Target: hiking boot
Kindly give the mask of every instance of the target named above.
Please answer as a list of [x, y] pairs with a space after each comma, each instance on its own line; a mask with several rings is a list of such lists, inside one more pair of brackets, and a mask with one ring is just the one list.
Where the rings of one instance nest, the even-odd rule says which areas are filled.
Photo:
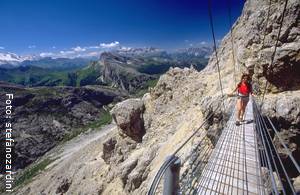
[[237, 126], [241, 124], [240, 121], [236, 121], [235, 123]]

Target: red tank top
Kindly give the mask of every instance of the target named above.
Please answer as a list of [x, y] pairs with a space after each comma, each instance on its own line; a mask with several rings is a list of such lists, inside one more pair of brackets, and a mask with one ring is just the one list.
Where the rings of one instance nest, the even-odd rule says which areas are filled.
[[248, 96], [251, 91], [251, 90], [246, 83], [242, 82], [239, 87], [238, 90], [238, 92], [242, 94], [243, 95], [247, 95]]

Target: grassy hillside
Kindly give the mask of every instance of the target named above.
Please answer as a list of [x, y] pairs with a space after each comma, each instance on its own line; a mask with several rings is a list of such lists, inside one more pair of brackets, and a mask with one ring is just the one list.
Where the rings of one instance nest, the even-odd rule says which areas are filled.
[[101, 66], [98, 62], [91, 62], [90, 65], [77, 71], [76, 74], [76, 86], [81, 86], [88, 85], [99, 84], [98, 82], [97, 84], [97, 79], [101, 74], [102, 67]]
[[32, 66], [49, 69], [56, 70], [71, 70], [78, 69], [82, 68], [87, 65], [90, 61], [89, 59], [81, 58], [76, 58], [72, 59], [66, 58], [58, 58], [54, 59], [49, 57], [45, 58], [43, 58], [38, 60], [30, 61], [25, 61], [21, 63], [21, 66]]
[[0, 80], [9, 82], [19, 84], [26, 86], [73, 86], [76, 75], [74, 75], [74, 69], [73, 71], [67, 70], [57, 70], [41, 68], [40, 67], [28, 66], [24, 67], [22, 66], [16, 68], [10, 69], [6, 69], [0, 68], [0, 73], [1, 75]]

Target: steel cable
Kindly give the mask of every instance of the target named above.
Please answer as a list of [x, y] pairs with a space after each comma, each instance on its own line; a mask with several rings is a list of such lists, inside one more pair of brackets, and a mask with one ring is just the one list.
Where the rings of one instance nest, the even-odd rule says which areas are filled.
[[227, 0], [228, 14], [229, 23], [230, 31], [231, 46], [232, 52], [231, 51], [233, 60], [234, 76], [234, 81], [235, 85], [237, 83], [236, 80], [236, 71], [235, 67], [236, 67], [234, 51], [233, 33], [232, 27], [232, 23], [231, 8], [231, 1], [229, 0]]
[[[272, 71], [274, 60], [277, 49], [280, 36], [283, 22], [285, 14], [288, 1], [289, 0], [285, 0], [284, 8], [282, 12], [282, 15], [279, 28], [276, 41], [274, 51], [272, 54], [271, 58], [271, 62], [269, 66], [267, 66], [266, 74], [268, 74], [268, 69], [272, 69], [270, 70]], [[262, 104], [263, 106], [266, 90], [267, 90], [268, 82], [267, 77], [266, 79], [263, 95], [261, 101], [260, 109], [261, 107], [262, 109]]]
[[[222, 97], [224, 97], [223, 88], [221, 78], [221, 76], [219, 62], [217, 51], [215, 36], [213, 22], [211, 6], [211, 0], [208, 0], [208, 9], [209, 19], [211, 30], [212, 35], [213, 39], [214, 46], [214, 50], [216, 58], [218, 73], [219, 83], [221, 90]], [[225, 113], [225, 107], [224, 98], [223, 101], [224, 111]]]
[[[268, 143], [270, 149], [269, 149], [271, 154], [272, 154], [272, 151], [274, 151], [275, 155], [277, 158], [280, 164], [281, 168], [284, 173], [286, 179], [290, 187], [290, 188], [294, 194], [296, 193], [294, 188], [291, 182], [286, 170], [280, 157], [273, 143], [272, 142], [272, 138], [269, 131], [268, 132], [267, 128], [268, 130], [267, 125], [261, 114], [261, 113], [258, 112], [258, 115], [263, 124], [265, 131], [263, 131], [265, 136], [264, 136]], [[273, 157], [273, 155], [271, 155], [275, 168], [278, 176], [280, 176], [278, 169], [277, 164]], [[283, 142], [281, 143], [289, 153], [287, 154], [290, 154], [289, 150], [287, 148]], [[291, 156], [289, 156], [290, 158], [296, 162], [294, 158]], [[282, 141], [279, 135], [275, 133], [281, 141]], [[283, 184], [280, 179], [280, 181], [283, 188], [283, 186]], [[284, 187], [283, 189], [284, 191], [284, 193], [286, 193]], [[271, 121], [269, 121], [272, 125], [274, 127]], [[295, 168], [297, 164], [298, 163], [295, 164]], [[255, 106], [257, 107], [256, 103]]]

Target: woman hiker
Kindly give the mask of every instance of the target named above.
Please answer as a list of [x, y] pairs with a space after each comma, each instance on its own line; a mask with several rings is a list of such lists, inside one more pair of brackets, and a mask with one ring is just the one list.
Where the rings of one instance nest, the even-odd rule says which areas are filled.
[[253, 95], [252, 90], [252, 86], [250, 82], [250, 78], [248, 74], [243, 74], [241, 78], [241, 80], [235, 89], [232, 93], [232, 94], [236, 91], [238, 92], [237, 109], [237, 116], [236, 125], [240, 125], [244, 120], [244, 117], [245, 109], [249, 100], [249, 94]]

